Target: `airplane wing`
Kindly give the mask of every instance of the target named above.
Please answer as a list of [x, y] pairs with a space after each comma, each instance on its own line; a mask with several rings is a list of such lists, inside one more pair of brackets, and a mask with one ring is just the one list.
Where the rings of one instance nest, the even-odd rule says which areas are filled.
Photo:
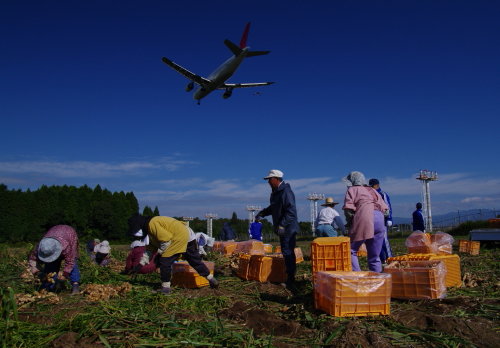
[[238, 83], [234, 84], [230, 83], [226, 83], [216, 89], [236, 88], [241, 88], [256, 87], [270, 85], [275, 83], [273, 82], [261, 82], [259, 83]]
[[211, 83], [211, 81], [205, 78], [193, 73], [165, 57], [163, 57], [162, 60], [163, 62], [190, 80], [193, 81], [202, 86], [204, 86]]

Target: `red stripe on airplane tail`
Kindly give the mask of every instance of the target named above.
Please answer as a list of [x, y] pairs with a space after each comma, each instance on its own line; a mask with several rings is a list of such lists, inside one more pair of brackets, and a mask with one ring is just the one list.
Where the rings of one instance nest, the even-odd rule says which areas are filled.
[[250, 26], [250, 22], [248, 22], [245, 27], [243, 34], [241, 38], [240, 44], [240, 48], [242, 49], [246, 47], [247, 47], [247, 42], [248, 34]]

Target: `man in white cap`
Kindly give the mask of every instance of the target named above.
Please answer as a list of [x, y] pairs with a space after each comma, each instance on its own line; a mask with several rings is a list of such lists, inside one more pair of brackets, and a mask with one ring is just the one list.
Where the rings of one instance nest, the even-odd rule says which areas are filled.
[[[59, 281], [70, 280], [72, 287], [72, 293], [75, 294], [79, 292], [80, 274], [77, 261], [78, 253], [78, 239], [76, 231], [71, 226], [65, 225], [56, 225], [48, 230], [39, 243], [33, 249], [29, 256], [29, 263], [32, 274], [36, 275], [42, 272], [45, 276], [51, 273], [55, 273], [54, 280]], [[55, 290], [55, 283], [50, 282], [46, 277], [40, 277], [44, 280], [41, 287], [50, 290]], [[62, 272], [60, 272], [61, 264], [64, 259], [65, 264]]]
[[281, 250], [284, 258], [287, 276], [286, 287], [294, 293], [296, 290], [295, 280], [296, 266], [296, 259], [294, 250], [296, 245], [296, 235], [299, 231], [299, 227], [296, 209], [295, 198], [294, 194], [289, 184], [283, 181], [283, 173], [279, 170], [273, 169], [262, 179], [267, 180], [272, 190], [270, 197], [270, 205], [266, 208], [260, 211], [256, 216], [256, 218], [272, 215], [274, 230], [280, 239]]
[[317, 218], [315, 222], [317, 236], [322, 237], [337, 237], [338, 233], [334, 226], [334, 225], [345, 235], [345, 228], [344, 223], [338, 212], [334, 208], [335, 204], [336, 205], [340, 203], [334, 201], [333, 197], [327, 197], [324, 204], [320, 205], [325, 207], [318, 214]]

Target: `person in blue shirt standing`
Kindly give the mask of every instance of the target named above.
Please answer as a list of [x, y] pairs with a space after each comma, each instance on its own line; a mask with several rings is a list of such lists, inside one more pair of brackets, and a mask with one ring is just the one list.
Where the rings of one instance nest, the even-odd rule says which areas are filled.
[[261, 218], [260, 216], [256, 216], [255, 219], [255, 221], [251, 223], [249, 230], [249, 235], [250, 239], [259, 240], [257, 241], [262, 241], [262, 223], [260, 222]]
[[255, 217], [263, 217], [272, 215], [274, 229], [280, 240], [281, 250], [284, 258], [287, 277], [286, 286], [293, 294], [297, 289], [295, 282], [296, 266], [295, 248], [296, 244], [296, 236], [299, 230], [295, 199], [295, 196], [289, 184], [283, 181], [283, 174], [280, 170], [272, 169], [264, 179], [267, 180], [272, 190], [270, 197], [270, 205], [258, 213]]
[[416, 210], [413, 212], [412, 217], [413, 222], [412, 220], [413, 231], [420, 231], [425, 232], [425, 225], [424, 218], [422, 212], [422, 202], [421, 204], [420, 202], [416, 204]]
[[369, 185], [378, 192], [389, 208], [388, 213], [384, 220], [386, 228], [386, 232], [384, 238], [380, 255], [381, 264], [385, 264], [387, 259], [388, 258], [393, 256], [391, 247], [389, 242], [388, 235], [389, 228], [393, 225], [392, 216], [392, 210], [391, 203], [389, 195], [385, 192], [381, 190], [379, 180], [374, 178], [369, 180]]

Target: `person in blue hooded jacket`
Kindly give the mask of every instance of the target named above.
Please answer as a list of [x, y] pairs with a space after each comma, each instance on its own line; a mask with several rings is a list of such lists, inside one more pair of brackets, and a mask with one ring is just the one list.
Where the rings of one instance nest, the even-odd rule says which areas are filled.
[[416, 204], [416, 210], [413, 212], [412, 217], [412, 223], [413, 231], [420, 231], [425, 232], [425, 223], [424, 218], [422, 212], [422, 202], [421, 204], [420, 202]]
[[236, 239], [236, 235], [229, 222], [224, 222], [223, 227], [221, 234], [221, 240], [224, 241], [233, 241]]
[[380, 188], [380, 184], [378, 179], [373, 178], [369, 180], [369, 185], [378, 192], [387, 205], [389, 209], [388, 211], [388, 215], [384, 217], [384, 223], [386, 227], [386, 232], [384, 238], [380, 255], [381, 264], [385, 264], [387, 259], [388, 258], [393, 256], [392, 251], [388, 237], [388, 233], [390, 228], [393, 224], [392, 214], [392, 210], [390, 198], [388, 194]]
[[295, 199], [294, 194], [289, 184], [283, 181], [283, 174], [280, 170], [273, 169], [269, 173], [263, 180], [267, 180], [272, 190], [270, 197], [270, 205], [266, 208], [260, 211], [255, 218], [272, 215], [273, 224], [275, 233], [279, 236], [280, 240], [281, 250], [285, 261], [285, 265], [287, 276], [286, 287], [292, 291], [296, 290], [295, 280], [296, 266], [296, 259], [294, 250], [296, 245], [296, 236], [299, 230]]

